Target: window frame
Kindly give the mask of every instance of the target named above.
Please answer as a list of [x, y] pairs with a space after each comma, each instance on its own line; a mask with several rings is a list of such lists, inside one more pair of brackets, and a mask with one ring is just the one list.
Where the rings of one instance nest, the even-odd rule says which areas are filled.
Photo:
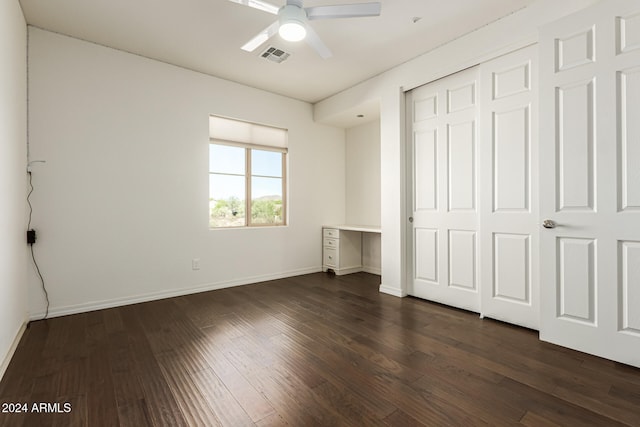
[[[236, 147], [244, 149], [245, 171], [244, 169], [245, 190], [244, 199], [245, 216], [243, 225], [232, 226], [211, 226], [211, 209], [209, 208], [209, 230], [275, 227], [282, 227], [288, 225], [288, 201], [287, 194], [288, 182], [287, 178], [288, 148], [226, 140], [214, 138], [210, 138], [209, 143], [209, 149], [211, 149], [211, 145], [230, 146]], [[282, 221], [277, 223], [253, 223], [252, 216], [252, 177], [277, 178], [282, 180]], [[254, 175], [252, 169], [252, 150], [277, 152], [281, 154], [281, 177], [268, 176], [262, 175]], [[211, 166], [207, 175], [218, 175], [241, 176], [240, 174], [223, 173], [211, 171]]]

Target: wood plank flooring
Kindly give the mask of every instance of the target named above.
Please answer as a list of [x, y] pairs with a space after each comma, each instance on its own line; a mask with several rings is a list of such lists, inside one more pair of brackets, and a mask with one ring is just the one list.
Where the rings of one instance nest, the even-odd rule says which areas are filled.
[[[538, 341], [538, 333], [487, 319], [481, 321], [477, 315], [412, 298], [398, 298], [378, 293], [379, 276], [362, 273], [337, 277], [320, 273], [47, 320], [30, 324], [0, 385], [0, 404], [27, 403], [29, 413], [0, 413], [0, 426], [339, 426], [473, 426], [477, 425], [572, 426], [640, 426], [640, 370]], [[33, 412], [33, 404], [49, 403], [48, 413]], [[65, 412], [64, 403], [70, 404], [70, 412]]]

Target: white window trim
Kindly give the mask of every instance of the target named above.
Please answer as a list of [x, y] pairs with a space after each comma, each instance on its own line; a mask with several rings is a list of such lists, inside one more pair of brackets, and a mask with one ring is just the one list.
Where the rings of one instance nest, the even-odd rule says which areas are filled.
[[[287, 192], [288, 188], [287, 165], [287, 156], [288, 152], [287, 148], [274, 147], [256, 144], [249, 144], [231, 141], [221, 140], [210, 138], [210, 144], [232, 146], [245, 149], [245, 173], [241, 174], [223, 173], [213, 172], [209, 169], [208, 175], [214, 174], [219, 175], [240, 176], [244, 176], [245, 182], [245, 221], [244, 225], [234, 226], [219, 226], [215, 227], [209, 226], [209, 230], [221, 230], [251, 228], [278, 227], [284, 227], [288, 225], [288, 201]], [[270, 223], [266, 224], [252, 223], [251, 216], [251, 210], [252, 194], [251, 181], [253, 177], [277, 178], [282, 180], [282, 222], [278, 223]], [[281, 177], [277, 177], [258, 175], [252, 174], [251, 161], [251, 149], [278, 152], [282, 154]]]

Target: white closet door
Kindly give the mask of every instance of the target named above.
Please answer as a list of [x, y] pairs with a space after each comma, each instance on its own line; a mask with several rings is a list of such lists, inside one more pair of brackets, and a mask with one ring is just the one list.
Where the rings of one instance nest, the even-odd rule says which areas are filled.
[[541, 217], [550, 228], [541, 229], [541, 339], [640, 367], [640, 2], [624, 0], [601, 1], [590, 8], [541, 29], [540, 48], [541, 124], [540, 153]]
[[480, 68], [480, 134], [479, 154], [481, 187], [479, 194], [481, 199], [480, 208], [481, 313], [485, 316], [534, 329], [539, 329], [538, 219], [537, 98], [537, 46], [530, 46], [482, 64]]
[[477, 147], [477, 66], [416, 89], [407, 94], [407, 110], [411, 116], [408, 122], [410, 139], [409, 156], [412, 162], [412, 176], [409, 183], [413, 197], [411, 209], [413, 221], [410, 227], [412, 259], [411, 278], [408, 291], [411, 295], [461, 308], [479, 312], [478, 266]]

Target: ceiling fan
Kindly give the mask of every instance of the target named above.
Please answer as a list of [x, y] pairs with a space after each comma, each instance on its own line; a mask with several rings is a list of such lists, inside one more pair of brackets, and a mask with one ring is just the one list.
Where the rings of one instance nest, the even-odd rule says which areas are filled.
[[379, 16], [381, 9], [381, 2], [374, 2], [353, 4], [307, 7], [303, 8], [303, 0], [287, 0], [285, 5], [279, 8], [273, 4], [260, 0], [230, 0], [230, 1], [264, 11], [279, 16], [277, 20], [259, 33], [241, 48], [246, 51], [251, 52], [277, 33], [287, 41], [299, 41], [305, 38], [309, 45], [313, 47], [322, 58], [326, 59], [332, 56], [331, 50], [328, 48], [309, 24], [309, 20]]

